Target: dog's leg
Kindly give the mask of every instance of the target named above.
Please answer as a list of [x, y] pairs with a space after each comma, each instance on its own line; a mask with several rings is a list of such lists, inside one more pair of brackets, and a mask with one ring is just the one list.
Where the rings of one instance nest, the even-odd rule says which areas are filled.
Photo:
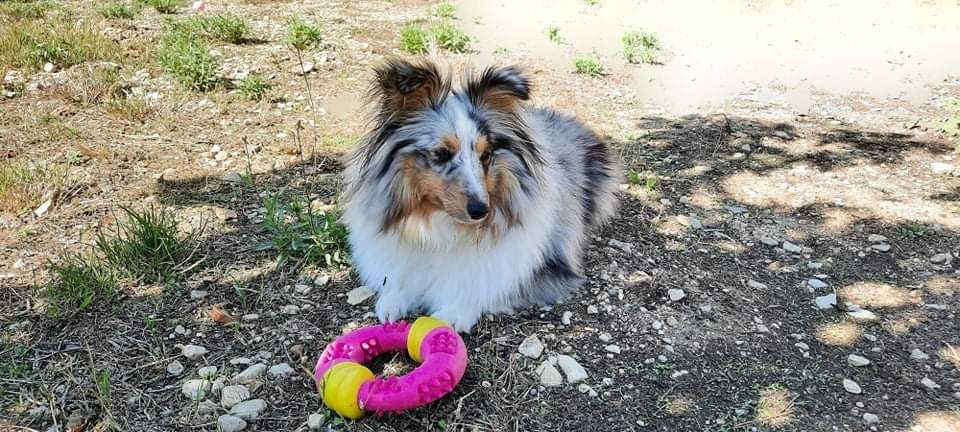
[[441, 307], [432, 311], [431, 315], [448, 323], [454, 327], [459, 332], [464, 333], [468, 333], [477, 322], [482, 314], [482, 310], [479, 304], [473, 304], [466, 302], [454, 301]]
[[398, 290], [384, 290], [379, 292], [375, 307], [375, 311], [380, 322], [392, 322], [397, 321], [409, 315], [415, 308], [415, 304]]

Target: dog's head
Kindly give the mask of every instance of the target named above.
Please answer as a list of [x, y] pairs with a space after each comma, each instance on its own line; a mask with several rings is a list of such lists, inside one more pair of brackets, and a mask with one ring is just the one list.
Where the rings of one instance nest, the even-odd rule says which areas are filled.
[[374, 127], [354, 156], [360, 167], [358, 188], [373, 188], [387, 202], [382, 223], [384, 231], [412, 224], [427, 225], [439, 214], [446, 215], [457, 227], [469, 230], [518, 223], [520, 194], [535, 182], [540, 156], [523, 121], [523, 101], [529, 98], [530, 84], [526, 76], [516, 67], [489, 68], [480, 73], [466, 73], [461, 87], [452, 90], [450, 76], [442, 76], [435, 64], [392, 60], [376, 69], [376, 79], [371, 92], [376, 111]]

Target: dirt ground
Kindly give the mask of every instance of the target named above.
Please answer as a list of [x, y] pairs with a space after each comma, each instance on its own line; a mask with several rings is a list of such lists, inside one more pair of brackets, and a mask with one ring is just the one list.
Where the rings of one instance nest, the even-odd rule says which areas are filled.
[[[669, 115], [638, 93], [616, 72], [598, 79], [557, 69], [515, 50], [496, 54], [496, 62], [525, 64], [535, 80], [533, 102], [574, 112], [615, 146], [632, 178], [621, 187], [619, 216], [596, 236], [587, 253], [589, 283], [572, 299], [551, 309], [487, 317], [465, 339], [471, 359], [465, 376], [453, 394], [430, 406], [397, 415], [343, 421], [323, 407], [310, 372], [323, 347], [347, 328], [374, 322], [371, 300], [350, 306], [345, 294], [359, 285], [348, 269], [278, 266], [277, 254], [253, 248], [267, 237], [261, 226], [264, 193], [282, 189], [305, 192], [322, 205], [336, 204], [341, 156], [364, 131], [355, 96], [365, 88], [371, 64], [398, 53], [397, 34], [405, 22], [429, 15], [429, 2], [209, 1], [207, 13], [228, 11], [250, 19], [257, 42], [239, 45], [215, 42], [227, 78], [259, 71], [276, 84], [264, 101], [249, 101], [224, 88], [205, 93], [185, 91], [148, 58], [164, 18], [149, 9], [133, 20], [104, 20], [91, 2], [62, 1], [122, 47], [121, 75], [151, 97], [143, 117], [122, 117], [100, 105], [76, 102], [76, 87], [89, 63], [51, 73], [23, 70], [31, 86], [20, 96], [0, 99], [0, 164], [45, 162], [65, 166], [68, 181], [0, 214], [0, 431], [104, 430], [155, 431], [215, 431], [223, 407], [187, 399], [180, 388], [204, 366], [217, 366], [216, 376], [231, 377], [252, 363], [289, 364], [296, 372], [285, 376], [264, 375], [247, 385], [268, 407], [245, 431], [307, 431], [310, 414], [323, 414], [322, 431], [751, 431], [755, 430], [852, 431], [957, 431], [960, 427], [960, 164], [954, 144], [933, 125], [947, 114], [938, 104], [827, 95], [816, 110], [800, 113], [777, 105], [741, 100], [708, 112]], [[41, 289], [50, 278], [46, 265], [65, 251], [85, 250], [98, 230], [115, 222], [119, 207], [151, 204], [171, 207], [187, 226], [207, 226], [202, 241], [203, 265], [180, 282], [165, 284], [125, 283], [118, 298], [66, 319], [47, 315]], [[292, 15], [322, 23], [324, 44], [308, 54], [316, 70], [307, 75], [318, 109], [312, 112], [294, 54], [283, 45], [283, 27]], [[584, 381], [544, 387], [537, 368], [558, 355], [572, 356], [589, 374]], [[546, 349], [536, 359], [518, 353], [518, 345], [535, 334]], [[230, 327], [215, 323], [208, 313], [215, 304], [243, 321]], [[960, 80], [938, 82], [940, 95], [960, 97]], [[179, 348], [190, 343], [208, 349], [198, 360], [185, 359]], [[818, 308], [815, 298], [836, 294], [839, 306]], [[95, 371], [109, 371], [109, 392], [98, 387]], [[456, 66], [470, 57], [442, 52], [439, 58]], [[250, 169], [252, 182], [236, 182], [235, 176]], [[52, 205], [38, 217], [35, 209], [52, 196]], [[175, 360], [186, 367], [177, 375], [167, 371]]]

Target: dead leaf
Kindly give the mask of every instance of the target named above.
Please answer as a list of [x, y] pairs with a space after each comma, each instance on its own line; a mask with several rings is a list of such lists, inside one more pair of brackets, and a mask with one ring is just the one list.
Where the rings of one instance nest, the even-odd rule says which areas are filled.
[[238, 319], [226, 312], [216, 304], [210, 309], [209, 314], [210, 318], [215, 322], [221, 324], [230, 324], [238, 321]]

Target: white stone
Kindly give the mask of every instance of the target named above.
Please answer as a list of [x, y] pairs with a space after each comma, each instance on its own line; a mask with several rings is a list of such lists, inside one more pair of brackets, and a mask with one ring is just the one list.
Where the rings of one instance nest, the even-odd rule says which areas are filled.
[[747, 281], [748, 288], [749, 287], [755, 289], [766, 289], [767, 285], [751, 279]]
[[953, 168], [951, 164], [940, 162], [932, 162], [931, 165], [931, 170], [936, 174], [946, 174], [952, 172]]
[[782, 245], [783, 249], [786, 251], [793, 253], [798, 254], [802, 253], [803, 249], [801, 246], [792, 243], [788, 241], [784, 241]]
[[233, 377], [232, 381], [236, 383], [244, 384], [249, 383], [263, 376], [267, 369], [267, 365], [259, 363], [250, 366], [240, 373]]
[[870, 364], [870, 360], [862, 356], [855, 354], [850, 354], [847, 359], [850, 366], [857, 367], [861, 367], [866, 366]]
[[932, 391], [937, 390], [941, 388], [941, 386], [932, 380], [928, 377], [924, 377], [921, 381], [921, 384], [927, 389]]
[[211, 379], [216, 375], [217, 371], [217, 366], [205, 366], [198, 369], [198, 376], [205, 379]]
[[174, 331], [176, 334], [185, 335], [187, 334], [187, 330], [184, 326], [180, 325], [177, 325], [174, 330]]
[[620, 354], [621, 352], [621, 348], [617, 345], [607, 345], [605, 348], [606, 351], [615, 354]]
[[868, 237], [868, 241], [871, 243], [882, 243], [887, 241], [887, 237], [877, 234], [870, 234]]
[[869, 413], [864, 413], [862, 417], [865, 423], [868, 424], [875, 424], [880, 422], [880, 421], [879, 417], [875, 414]]
[[930, 258], [930, 262], [934, 264], [942, 264], [946, 265], [952, 262], [952, 258], [951, 254], [947, 253], [939, 253], [934, 255]]
[[210, 389], [211, 384], [209, 381], [200, 379], [192, 379], [194, 380], [189, 380], [183, 383], [181, 390], [182, 394], [190, 399], [195, 401], [203, 399], [206, 396]]
[[915, 349], [911, 350], [910, 357], [911, 360], [919, 361], [923, 361], [929, 359], [929, 355], [920, 350], [921, 349], [913, 348]]
[[314, 413], [309, 416], [307, 420], [307, 425], [310, 430], [320, 430], [325, 422], [326, 418], [323, 414]]
[[238, 417], [231, 415], [221, 415], [217, 421], [218, 428], [220, 432], [237, 432], [241, 431], [246, 428], [247, 424], [244, 420]]
[[246, 357], [239, 357], [229, 360], [229, 364], [236, 365], [248, 365], [252, 363], [252, 360]]
[[803, 351], [809, 351], [810, 348], [809, 345], [803, 342], [798, 342], [793, 345]]
[[855, 382], [849, 379], [843, 379], [843, 386], [846, 391], [852, 394], [861, 394], [862, 390], [860, 386]]
[[861, 321], [874, 321], [878, 319], [876, 315], [871, 311], [860, 309], [862, 310], [852, 311], [848, 312], [847, 315], [856, 320]]
[[554, 387], [562, 385], [563, 381], [563, 378], [559, 371], [548, 361], [544, 361], [536, 370], [536, 372], [539, 376], [541, 384], [548, 387]]
[[890, 250], [891, 248], [890, 244], [883, 243], [879, 243], [881, 244], [875, 244], [871, 246], [871, 248], [880, 252], [886, 252]]
[[588, 378], [587, 371], [573, 358], [567, 355], [559, 355], [557, 358], [558, 364], [566, 377], [568, 383], [575, 383]]
[[586, 310], [588, 314], [594, 315], [592, 314], [598, 314], [599, 312], [598, 308], [594, 305], [589, 305]]
[[175, 361], [171, 362], [167, 367], [167, 372], [174, 376], [179, 376], [184, 371], [184, 367], [181, 362], [175, 360]]
[[262, 399], [254, 399], [238, 403], [230, 409], [230, 414], [249, 422], [251, 421], [255, 421], [265, 410], [267, 406], [266, 402]]
[[685, 292], [681, 289], [672, 289], [668, 290], [668, 296], [670, 300], [675, 302], [680, 300], [684, 298], [686, 296]]
[[190, 298], [193, 300], [199, 300], [204, 298], [207, 296], [208, 292], [204, 290], [191, 290], [190, 293]]
[[373, 296], [374, 292], [366, 286], [360, 286], [352, 290], [347, 293], [347, 303], [351, 305], [357, 305], [363, 302]]
[[831, 294], [815, 297], [815, 303], [817, 308], [822, 310], [831, 309], [837, 304], [837, 298], [836, 294], [832, 293]]
[[523, 340], [518, 347], [518, 351], [525, 356], [534, 359], [536, 359], [540, 357], [544, 349], [544, 345], [536, 335], [531, 335]]
[[611, 341], [612, 340], [612, 336], [608, 333], [601, 333], [598, 337], [601, 342], [607, 343]]
[[294, 305], [286, 305], [281, 308], [281, 313], [287, 315], [295, 315], [299, 313], [300, 312], [300, 308], [298, 306]]
[[251, 394], [247, 387], [243, 385], [232, 385], [224, 387], [221, 391], [221, 404], [225, 409], [229, 409], [241, 402], [242, 402], [250, 398]]
[[273, 377], [286, 377], [296, 372], [288, 363], [284, 362], [284, 363], [277, 364], [269, 368], [268, 374]]
[[564, 325], [570, 325], [573, 314], [571, 311], [564, 311], [561, 317], [561, 323]]
[[190, 360], [194, 360], [198, 359], [207, 353], [209, 353], [207, 349], [201, 346], [189, 344], [181, 347], [181, 352], [183, 356]]
[[825, 288], [829, 285], [820, 279], [812, 278], [807, 280], [807, 285], [810, 287], [814, 289], [820, 289]]
[[57, 66], [52, 63], [47, 62], [43, 66], [43, 71], [47, 73], [52, 73], [57, 71]]

